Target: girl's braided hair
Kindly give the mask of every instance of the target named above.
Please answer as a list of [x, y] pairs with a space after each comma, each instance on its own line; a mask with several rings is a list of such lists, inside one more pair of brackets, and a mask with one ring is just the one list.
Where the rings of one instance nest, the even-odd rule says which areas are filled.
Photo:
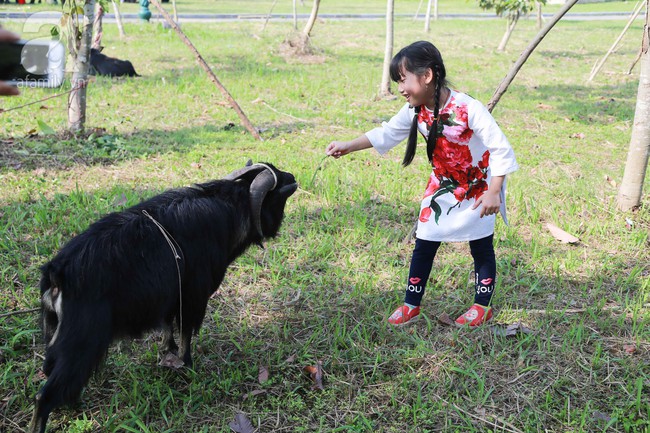
[[[390, 76], [393, 81], [399, 82], [403, 75], [404, 69], [418, 76], [423, 76], [430, 68], [433, 72], [435, 77], [434, 106], [434, 119], [427, 140], [427, 157], [431, 164], [437, 136], [439, 109], [438, 104], [442, 89], [449, 84], [446, 78], [446, 70], [440, 52], [434, 45], [427, 41], [417, 41], [400, 50], [393, 58], [390, 65]], [[411, 126], [404, 158], [402, 163], [404, 167], [408, 166], [413, 160], [417, 148], [418, 117], [421, 107], [417, 106], [415, 110], [415, 114]]]

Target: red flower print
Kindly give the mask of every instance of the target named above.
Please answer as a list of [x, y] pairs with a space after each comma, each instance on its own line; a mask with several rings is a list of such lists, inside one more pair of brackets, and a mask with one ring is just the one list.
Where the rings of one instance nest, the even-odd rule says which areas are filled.
[[470, 140], [473, 135], [473, 130], [468, 127], [463, 131], [459, 137], [459, 143], [463, 144], [467, 144]]
[[489, 158], [490, 154], [489, 150], [486, 150], [482, 156], [482, 160], [478, 163], [478, 167], [481, 169], [487, 169], [489, 165]]
[[486, 178], [486, 173], [478, 167], [471, 167], [470, 171], [468, 172], [468, 176], [470, 181], [475, 180], [482, 180]]
[[475, 184], [471, 186], [469, 191], [467, 194], [467, 200], [476, 199], [480, 198], [483, 194], [488, 188], [488, 184], [484, 181], [486, 180], [481, 180]]
[[[456, 105], [453, 97], [451, 101], [440, 113], [440, 121], [437, 132], [437, 138], [432, 160], [433, 171], [428, 181], [423, 198], [431, 197], [429, 205], [421, 210], [419, 221], [426, 224], [432, 217], [437, 225], [443, 211], [436, 199], [448, 193], [453, 194], [458, 203], [447, 210], [447, 214], [466, 200], [479, 199], [488, 189], [487, 178], [488, 174], [490, 151], [485, 151], [477, 165], [473, 165], [473, 158], [469, 146], [469, 142], [473, 135], [473, 131], [468, 126], [468, 113], [466, 104]], [[423, 107], [417, 119], [430, 125], [432, 121], [432, 113]]]
[[420, 107], [420, 111], [418, 114], [418, 122], [420, 123], [424, 123], [427, 125], [431, 126], [433, 122], [433, 113], [427, 109], [426, 109], [425, 105]]
[[436, 147], [434, 151], [433, 165], [437, 176], [447, 178], [460, 183], [466, 176], [468, 170], [471, 166], [472, 158], [471, 153], [468, 146], [456, 144], [449, 141], [444, 137], [438, 138]]
[[467, 105], [463, 103], [459, 105], [453, 105], [452, 108], [456, 116], [456, 120], [462, 122], [466, 124], [468, 121], [468, 116]]
[[422, 209], [419, 219], [419, 221], [424, 223], [428, 222], [431, 215], [432, 209], [429, 207], [427, 207]]
[[467, 187], [463, 185], [459, 185], [454, 189], [453, 193], [456, 198], [459, 202], [465, 199], [465, 198], [467, 191]]
[[437, 177], [432, 173], [428, 181], [423, 198], [425, 198], [434, 194], [436, 190], [438, 190], [440, 186], [440, 183]]

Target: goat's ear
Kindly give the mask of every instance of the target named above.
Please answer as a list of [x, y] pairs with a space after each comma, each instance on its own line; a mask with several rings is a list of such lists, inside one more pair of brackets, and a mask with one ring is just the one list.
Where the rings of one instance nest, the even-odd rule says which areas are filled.
[[252, 165], [253, 165], [252, 159], [249, 159], [246, 164], [245, 166], [248, 167]]
[[281, 197], [287, 197], [287, 198], [293, 194], [297, 189], [299, 184], [295, 183], [291, 183], [293, 184], [286, 185], [277, 190]]

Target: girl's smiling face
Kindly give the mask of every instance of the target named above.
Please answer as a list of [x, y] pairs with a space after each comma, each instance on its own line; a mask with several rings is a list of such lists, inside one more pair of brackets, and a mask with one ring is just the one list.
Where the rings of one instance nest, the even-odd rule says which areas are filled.
[[431, 85], [433, 78], [433, 72], [430, 68], [424, 75], [417, 75], [403, 68], [400, 72], [400, 79], [397, 83], [400, 94], [405, 97], [410, 106], [432, 105], [433, 99], [434, 86]]

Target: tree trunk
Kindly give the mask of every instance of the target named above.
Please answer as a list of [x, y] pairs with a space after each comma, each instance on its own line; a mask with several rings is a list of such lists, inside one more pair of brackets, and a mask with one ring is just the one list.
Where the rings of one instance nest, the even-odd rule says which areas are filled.
[[122, 19], [118, 6], [114, 0], [112, 0], [112, 2], [113, 8], [115, 12], [114, 13], [119, 32], [120, 38], [124, 38], [126, 35], [123, 26]]
[[321, 0], [313, 0], [313, 5], [309, 20], [308, 21], [305, 27], [302, 32], [305, 39], [309, 38], [314, 25], [317, 18], [320, 1]]
[[438, 0], [433, 0], [433, 16], [434, 20], [438, 21]]
[[540, 2], [536, 2], [537, 14], [537, 27], [538, 31], [542, 29], [543, 23], [542, 7], [542, 3]]
[[394, 33], [393, 29], [394, 11], [394, 0], [387, 0], [386, 21], [386, 39], [384, 60], [383, 67], [382, 79], [380, 87], [380, 96], [386, 97], [387, 96], [392, 95], [390, 88], [390, 63], [392, 58], [393, 44], [393, 37]]
[[76, 133], [83, 132], [85, 126], [86, 114], [86, 91], [88, 72], [90, 60], [90, 49], [92, 37], [92, 27], [95, 3], [95, 0], [85, 0], [83, 9], [84, 13], [82, 25], [81, 42], [77, 53], [74, 59], [74, 70], [72, 78], [72, 85], [73, 91], [70, 93], [68, 107], [68, 128], [71, 132]]
[[93, 35], [92, 48], [101, 51], [102, 49], [101, 43], [103, 36], [103, 28], [102, 24], [103, 18], [105, 12], [100, 3], [96, 3], [95, 8], [95, 12], [93, 24]]
[[432, 0], [428, 0], [426, 13], [425, 15], [424, 30], [427, 34], [430, 30], [430, 18], [431, 14]]
[[508, 18], [507, 24], [507, 28], [497, 49], [499, 52], [505, 51], [506, 46], [517, 23], [519, 18], [519, 14], [518, 12]]
[[176, 4], [176, 0], [172, 0], [173, 19], [177, 24], [178, 22], [178, 17]]
[[[641, 203], [642, 191], [650, 153], [650, 53], [648, 52], [650, 27], [648, 21], [648, 9], [646, 9], [646, 21], [643, 38], [643, 53], [641, 57], [641, 66], [635, 113], [634, 121], [626, 165], [618, 196], [618, 208], [625, 211], [638, 207]], [[646, 6], [650, 7], [650, 0], [646, 0]]]
[[488, 110], [491, 112], [498, 102], [503, 94], [506, 92], [510, 84], [514, 79], [518, 72], [531, 54], [543, 39], [554, 26], [568, 11], [572, 6], [576, 4], [579, 0], [569, 0], [562, 8], [546, 25], [536, 36], [534, 39], [522, 53], [517, 61], [512, 67], [507, 75], [496, 90], [487, 105]]

